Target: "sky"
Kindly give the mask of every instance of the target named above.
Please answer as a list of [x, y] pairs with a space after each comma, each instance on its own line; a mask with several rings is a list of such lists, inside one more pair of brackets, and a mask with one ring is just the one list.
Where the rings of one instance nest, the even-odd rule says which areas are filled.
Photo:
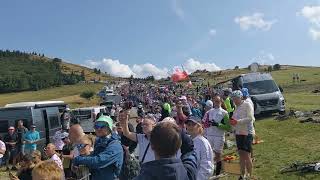
[[0, 49], [17, 50], [42, 53], [49, 57], [57, 57], [69, 62], [99, 69], [112, 75], [124, 77], [132, 75], [136, 77], [145, 77], [153, 74], [156, 78], [168, 77], [177, 67], [184, 67], [189, 73], [199, 69], [213, 71], [223, 69], [232, 68], [236, 66], [245, 67], [254, 62], [262, 64], [282, 64], [320, 66], [320, 0], [260, 0], [228, 0], [224, 1], [212, 0], [126, 0], [96, 0], [92, 1], [84, 0], [56, 0], [52, 1], [36, 0], [23, 1], [19, 0], [1, 1], [0, 12]]

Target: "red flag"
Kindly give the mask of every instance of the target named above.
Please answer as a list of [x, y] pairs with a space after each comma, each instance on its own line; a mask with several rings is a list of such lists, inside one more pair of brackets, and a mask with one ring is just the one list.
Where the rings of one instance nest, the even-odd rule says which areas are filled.
[[188, 75], [186, 71], [181, 71], [178, 69], [174, 70], [176, 71], [171, 75], [171, 78], [173, 82], [177, 82], [182, 81], [188, 79]]

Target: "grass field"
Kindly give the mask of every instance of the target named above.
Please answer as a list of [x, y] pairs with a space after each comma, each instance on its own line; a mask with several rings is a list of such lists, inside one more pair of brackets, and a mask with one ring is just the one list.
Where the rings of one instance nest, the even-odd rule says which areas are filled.
[[[254, 146], [255, 161], [254, 166], [254, 176], [260, 179], [266, 180], [277, 179], [289, 180], [304, 179], [320, 179], [320, 174], [311, 174], [303, 175], [296, 173], [280, 174], [279, 169], [284, 166], [297, 160], [305, 162], [314, 161], [320, 161], [320, 145], [319, 141], [320, 129], [320, 124], [308, 123], [299, 123], [297, 119], [291, 119], [279, 122], [272, 117], [259, 119], [256, 123], [256, 128], [257, 134], [265, 142]], [[286, 103], [287, 109], [302, 110], [311, 110], [320, 109], [320, 93], [316, 94], [311, 92], [316, 89], [320, 89], [320, 68], [313, 68], [291, 67], [278, 71], [273, 71], [272, 74], [277, 83], [284, 89], [284, 95], [286, 99]], [[2, 106], [8, 103], [27, 101], [47, 100], [54, 99], [63, 100], [73, 107], [86, 106], [99, 102], [97, 98], [89, 102], [79, 97], [79, 94], [86, 89], [97, 91], [104, 85], [100, 84], [80, 84], [72, 86], [66, 86], [33, 92], [27, 92], [4, 94], [0, 94], [0, 105]], [[292, 83], [292, 73], [300, 73], [301, 79], [306, 80], [299, 83]], [[227, 79], [226, 75], [224, 74], [220, 79]], [[245, 72], [239, 69], [238, 73]], [[236, 177], [232, 177], [228, 179], [236, 179]], [[237, 72], [233, 72], [229, 74], [234, 74]]]
[[45, 89], [37, 91], [32, 91], [13, 93], [0, 94], [0, 106], [4, 106], [5, 104], [18, 102], [31, 101], [55, 100], [62, 100], [69, 104], [72, 108], [83, 106], [89, 106], [87, 105], [97, 104], [99, 99], [97, 98], [92, 99], [94, 100], [88, 101], [80, 97], [80, 93], [86, 90], [91, 90], [95, 92], [98, 92], [103, 86], [103, 84], [95, 84], [91, 83], [89, 84], [85, 84], [69, 85], [53, 88]]

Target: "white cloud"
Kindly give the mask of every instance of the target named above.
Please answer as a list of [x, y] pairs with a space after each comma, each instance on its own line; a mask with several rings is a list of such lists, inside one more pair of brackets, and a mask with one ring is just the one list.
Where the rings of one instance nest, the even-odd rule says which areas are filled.
[[121, 64], [119, 60], [105, 59], [101, 60], [103, 61], [96, 61], [90, 60], [86, 61], [86, 65], [91, 68], [97, 68], [114, 76], [124, 77], [128, 77], [134, 74], [130, 67], [128, 65], [122, 64]]
[[310, 27], [309, 29], [309, 33], [310, 37], [314, 40], [320, 40], [320, 29], [317, 29], [320, 28], [320, 6], [306, 6], [302, 8], [301, 11], [298, 12], [297, 15], [300, 15], [306, 18], [313, 26], [318, 27], [318, 28]]
[[172, 6], [171, 6], [173, 11], [180, 19], [184, 21], [185, 19], [185, 13], [181, 6], [180, 0], [172, 0]]
[[317, 30], [313, 28], [310, 28], [309, 31], [309, 33], [313, 40], [320, 40], [320, 30]]
[[191, 73], [197, 70], [201, 70], [214, 71], [220, 70], [220, 68], [213, 63], [202, 63], [199, 61], [192, 58], [191, 58], [187, 60], [183, 65], [185, 69], [188, 73]]
[[209, 32], [210, 37], [211, 36], [215, 36], [217, 33], [218, 32], [214, 29], [210, 29]]
[[239, 24], [241, 29], [246, 31], [247, 30], [251, 29], [249, 28], [253, 28], [260, 29], [266, 31], [270, 30], [272, 26], [277, 20], [272, 20], [268, 21], [264, 19], [264, 14], [262, 13], [255, 13], [251, 16], [245, 16], [237, 17], [234, 19], [235, 23]]
[[261, 50], [257, 56], [252, 58], [252, 62], [256, 62], [262, 65], [270, 64], [274, 64], [274, 60], [276, 59], [274, 55], [272, 53], [266, 52], [262, 50], [262, 52]]
[[301, 11], [296, 14], [301, 15], [309, 20], [312, 24], [320, 27], [320, 6], [305, 6]]
[[[104, 59], [100, 61], [89, 60], [85, 62], [85, 66], [92, 68], [97, 68], [101, 70], [102, 72], [106, 72], [114, 76], [121, 77], [128, 77], [132, 75], [135, 77], [140, 78], [145, 78], [145, 77], [153, 75], [156, 79], [166, 78], [166, 77], [170, 76], [169, 68], [168, 67], [160, 68], [150, 63], [140, 64], [141, 65], [135, 64], [131, 67], [129, 65], [123, 64], [118, 60], [106, 59]], [[183, 63], [185, 70], [189, 73], [191, 73], [197, 70], [203, 70], [205, 69], [209, 71], [216, 71], [221, 69], [213, 63], [201, 63], [200, 61], [190, 58], [192, 59], [189, 59]]]
[[135, 74], [135, 77], [143, 78], [149, 76], [153, 75], [156, 78], [154, 79], [159, 79], [164, 78], [169, 76], [168, 69], [166, 68], [162, 68], [164, 69], [159, 68], [152, 64], [148, 63], [140, 65], [133, 65], [132, 70]]

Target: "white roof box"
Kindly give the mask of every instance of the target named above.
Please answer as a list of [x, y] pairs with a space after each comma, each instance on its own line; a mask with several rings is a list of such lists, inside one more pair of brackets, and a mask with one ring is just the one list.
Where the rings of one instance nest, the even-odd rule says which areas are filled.
[[65, 105], [64, 101], [39, 101], [35, 102], [22, 102], [9, 104], [5, 105], [6, 108], [17, 107], [31, 107], [40, 106], [38, 107], [52, 106]]

